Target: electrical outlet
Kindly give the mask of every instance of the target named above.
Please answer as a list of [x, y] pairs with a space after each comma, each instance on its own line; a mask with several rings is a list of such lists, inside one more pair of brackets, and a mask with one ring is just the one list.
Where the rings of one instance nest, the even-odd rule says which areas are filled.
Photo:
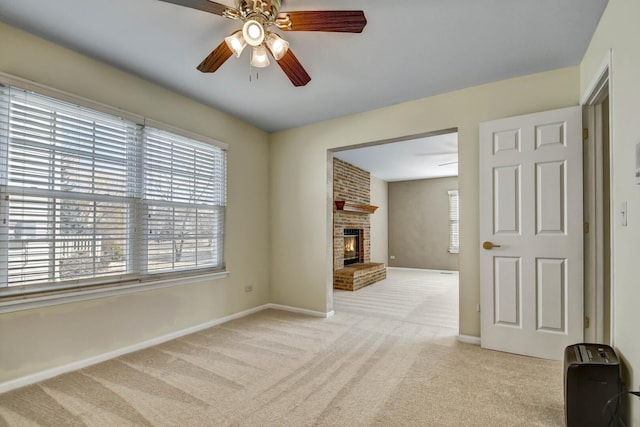
[[244, 287], [244, 291], [248, 293], [248, 292], [252, 292], [253, 291], [253, 287], [252, 285], [248, 285]]
[[391, 260], [395, 260], [395, 256], [393, 255], [391, 255], [390, 258]]

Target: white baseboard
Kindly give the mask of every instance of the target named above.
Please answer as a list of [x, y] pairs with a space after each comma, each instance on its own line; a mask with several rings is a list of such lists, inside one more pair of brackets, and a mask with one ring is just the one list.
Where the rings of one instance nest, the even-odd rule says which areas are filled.
[[309, 310], [285, 305], [275, 304], [270, 303], [266, 305], [266, 308], [269, 308], [306, 315], [315, 317], [328, 318], [332, 317], [335, 314], [333, 310], [328, 312], [322, 312]]
[[387, 266], [387, 270], [405, 271], [424, 272], [434, 272], [452, 274], [459, 274], [459, 270], [450, 270], [428, 269], [417, 268], [401, 267], [391, 267]]
[[481, 345], [481, 341], [480, 337], [471, 336], [463, 335], [458, 335], [457, 339], [461, 342], [476, 345]]
[[334, 316], [334, 310], [326, 313], [275, 304], [265, 304], [250, 309], [174, 332], [142, 342], [85, 359], [32, 374], [12, 380], [0, 383], [0, 394], [46, 380], [62, 374], [74, 371], [130, 353], [153, 346], [197, 332], [271, 308], [279, 310], [303, 314], [315, 317], [328, 318]]

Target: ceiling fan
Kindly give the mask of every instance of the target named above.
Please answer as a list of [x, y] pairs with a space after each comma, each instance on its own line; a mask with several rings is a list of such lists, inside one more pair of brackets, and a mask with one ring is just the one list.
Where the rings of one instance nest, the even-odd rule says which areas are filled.
[[312, 31], [361, 33], [367, 22], [363, 11], [350, 10], [324, 11], [302, 11], [280, 12], [281, 0], [235, 0], [236, 8], [207, 0], [159, 0], [199, 10], [244, 22], [242, 28], [224, 39], [196, 68], [203, 73], [214, 73], [234, 53], [238, 58], [247, 44], [252, 47], [251, 65], [255, 67], [265, 67], [269, 65], [268, 50], [294, 86], [305, 86], [311, 78], [291, 50], [288, 43], [276, 33], [271, 31], [272, 27], [285, 31]]

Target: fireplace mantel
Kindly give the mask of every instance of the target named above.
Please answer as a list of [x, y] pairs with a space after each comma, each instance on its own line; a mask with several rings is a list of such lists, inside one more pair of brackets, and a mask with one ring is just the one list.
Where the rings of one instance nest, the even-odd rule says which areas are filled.
[[367, 214], [373, 214], [378, 207], [372, 205], [362, 204], [346, 201], [335, 201], [336, 209], [337, 210], [347, 211], [352, 212]]

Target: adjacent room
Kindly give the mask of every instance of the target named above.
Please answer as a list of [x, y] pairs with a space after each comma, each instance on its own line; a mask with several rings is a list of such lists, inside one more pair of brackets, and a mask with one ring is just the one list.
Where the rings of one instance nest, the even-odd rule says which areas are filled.
[[431, 327], [442, 326], [444, 334], [458, 335], [458, 259], [459, 253], [458, 166], [457, 133], [446, 131], [408, 140], [382, 143], [333, 152], [333, 198], [337, 208], [333, 215], [334, 257], [334, 286], [335, 311], [345, 310], [369, 312], [377, 311], [399, 319], [411, 319]]
[[[640, 267], [635, 257], [640, 231], [640, 49], [640, 3], [636, 0], [423, 1], [390, 2], [359, 0], [91, 0], [0, 0], [0, 401], [0, 425], [240, 425], [245, 426], [358, 425], [640, 425], [640, 343], [636, 328]], [[582, 384], [574, 375], [599, 363], [606, 367], [607, 379]], [[431, 165], [437, 176], [413, 176], [413, 163]], [[587, 406], [587, 393], [600, 402]]]

